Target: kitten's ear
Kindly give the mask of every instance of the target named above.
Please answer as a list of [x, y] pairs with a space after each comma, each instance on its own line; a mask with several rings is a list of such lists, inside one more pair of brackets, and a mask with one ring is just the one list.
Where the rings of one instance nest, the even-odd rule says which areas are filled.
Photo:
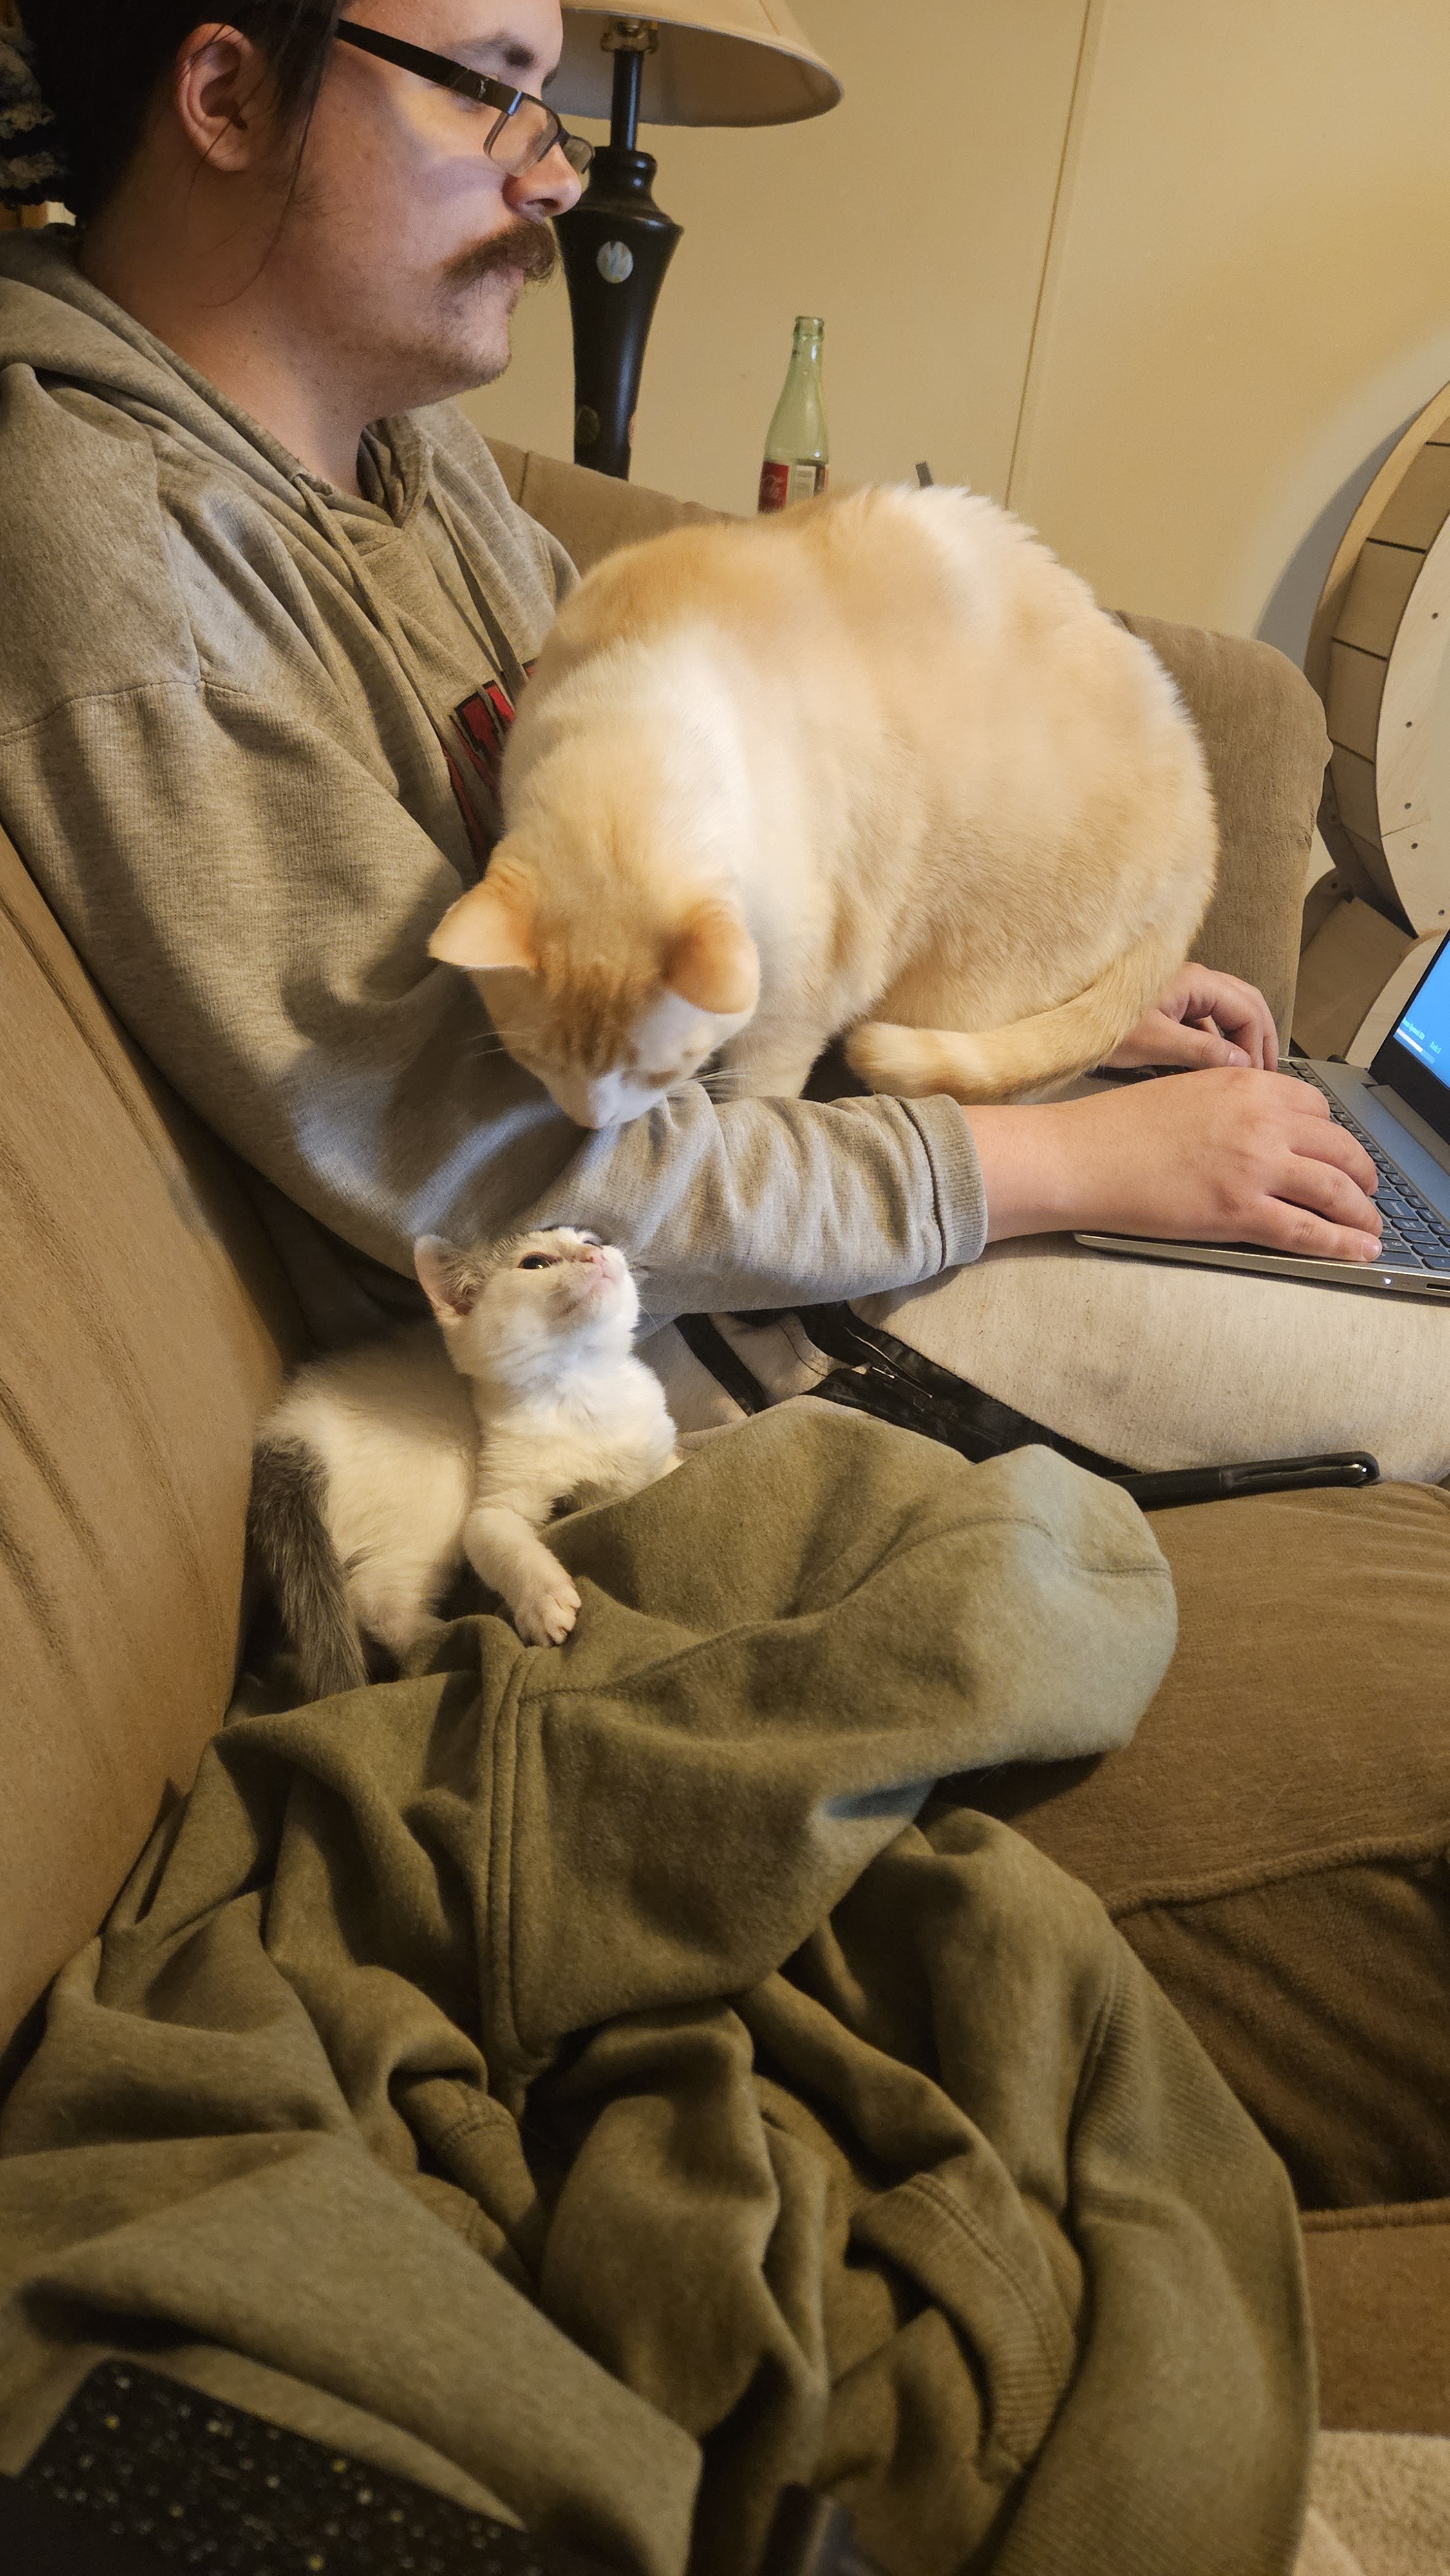
[[738, 1016], [754, 1009], [759, 993], [759, 961], [756, 947], [738, 913], [724, 900], [706, 900], [690, 913], [672, 940], [666, 958], [663, 979], [668, 988], [694, 1007], [717, 1016]]
[[538, 961], [533, 947], [531, 914], [526, 894], [507, 879], [496, 881], [492, 873], [467, 892], [447, 911], [427, 942], [433, 958], [475, 971], [510, 969], [535, 972]]
[[413, 1249], [416, 1274], [428, 1297], [436, 1317], [441, 1324], [454, 1323], [471, 1312], [483, 1283], [481, 1274], [468, 1255], [440, 1236], [426, 1235], [416, 1240]]

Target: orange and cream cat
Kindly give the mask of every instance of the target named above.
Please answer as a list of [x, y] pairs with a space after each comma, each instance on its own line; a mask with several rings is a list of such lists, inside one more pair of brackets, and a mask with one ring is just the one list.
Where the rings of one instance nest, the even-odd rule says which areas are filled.
[[833, 1037], [871, 1088], [902, 1097], [945, 1092], [964, 1102], [1022, 1096], [1100, 1064], [1148, 1011], [1185, 957], [1213, 887], [1217, 833], [1204, 761], [1191, 723], [1162, 667], [1023, 526], [988, 500], [959, 490], [876, 488], [752, 522], [681, 530], [608, 557], [565, 603], [521, 706], [502, 772], [506, 829], [484, 879], [447, 912], [431, 952], [475, 974], [500, 1040], [582, 1127], [636, 1118], [715, 1058], [735, 1092], [794, 1096]]

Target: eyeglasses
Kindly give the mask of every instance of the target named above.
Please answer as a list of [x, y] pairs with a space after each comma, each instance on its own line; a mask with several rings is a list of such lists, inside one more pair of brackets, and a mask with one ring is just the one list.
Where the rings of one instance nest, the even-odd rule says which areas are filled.
[[441, 55], [348, 20], [334, 29], [336, 38], [480, 105], [498, 111], [482, 145], [486, 155], [512, 176], [533, 168], [557, 147], [576, 174], [585, 175], [593, 156], [593, 144], [568, 132], [544, 101]]

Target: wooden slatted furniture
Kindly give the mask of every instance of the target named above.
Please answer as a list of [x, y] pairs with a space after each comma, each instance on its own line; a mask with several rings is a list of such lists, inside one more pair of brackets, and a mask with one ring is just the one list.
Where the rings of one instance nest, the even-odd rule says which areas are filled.
[[1356, 510], [1336, 555], [1316, 613], [1305, 668], [1326, 706], [1332, 749], [1324, 835], [1354, 886], [1421, 937], [1450, 928], [1450, 391], [1449, 386], [1436, 395], [1402, 437]]

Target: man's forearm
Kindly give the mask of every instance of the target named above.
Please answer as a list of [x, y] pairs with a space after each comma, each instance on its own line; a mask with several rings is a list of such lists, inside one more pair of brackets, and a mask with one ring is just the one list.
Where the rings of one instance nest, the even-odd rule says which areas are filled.
[[983, 1194], [969, 1131], [949, 1101], [742, 1099], [715, 1105], [699, 1086], [688, 1084], [650, 1115], [625, 1127], [577, 1135], [576, 1149], [536, 1201], [508, 1212], [511, 1223], [580, 1222], [620, 1243], [638, 1265], [644, 1311], [661, 1321], [678, 1312], [832, 1301], [917, 1283], [978, 1256], [985, 1240]]

